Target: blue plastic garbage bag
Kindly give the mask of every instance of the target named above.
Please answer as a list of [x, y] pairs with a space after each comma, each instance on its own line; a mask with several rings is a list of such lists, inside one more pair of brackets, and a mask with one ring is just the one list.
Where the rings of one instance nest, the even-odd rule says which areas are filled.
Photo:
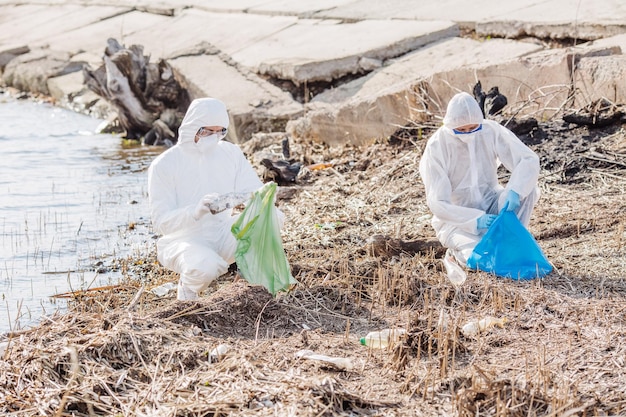
[[254, 193], [250, 202], [232, 226], [231, 230], [237, 241], [235, 260], [240, 272], [249, 283], [263, 286], [273, 295], [280, 291], [287, 290], [289, 286], [298, 283], [292, 276], [282, 243], [280, 232], [280, 225], [277, 210], [275, 206], [275, 199], [277, 184], [270, 181]]
[[530, 279], [542, 277], [550, 273], [554, 269], [543, 253], [536, 241], [530, 233], [521, 223], [514, 212], [503, 210], [494, 221], [486, 233], [476, 246], [467, 262], [467, 266], [472, 269], [485, 271], [503, 277], [511, 278], [516, 280], [523, 279]]

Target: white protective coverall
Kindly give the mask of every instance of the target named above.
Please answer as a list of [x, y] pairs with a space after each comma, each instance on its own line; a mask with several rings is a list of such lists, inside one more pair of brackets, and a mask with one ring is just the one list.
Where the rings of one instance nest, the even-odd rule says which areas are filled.
[[180, 284], [196, 293], [205, 289], [209, 283], [227, 271], [234, 258], [237, 243], [231, 232], [231, 227], [236, 218], [229, 210], [214, 214], [208, 213], [196, 220], [193, 212], [206, 194], [223, 195], [229, 193], [252, 193], [263, 185], [253, 168], [237, 145], [220, 139], [217, 135], [202, 138], [196, 143], [193, 138], [201, 127], [220, 126], [227, 128], [230, 122], [225, 105], [220, 101], [209, 97], [192, 101], [179, 129], [179, 138], [177, 144], [158, 156], [150, 165], [148, 175], [151, 215], [154, 231], [162, 236], [157, 243], [158, 260], [166, 267], [181, 274]]
[[[484, 119], [477, 101], [468, 93], [459, 93], [452, 98], [448, 105], [443, 126], [438, 129], [428, 141], [420, 162], [420, 173], [425, 187], [427, 203], [433, 214], [432, 225], [440, 242], [447, 248], [451, 249], [452, 253], [461, 264], [465, 265], [474, 248], [488, 229], [477, 229], [477, 219], [485, 214], [498, 214], [503, 207], [509, 190], [519, 193], [521, 205], [516, 215], [527, 228], [534, 205], [540, 196], [537, 184], [540, 168], [538, 156], [505, 127], [496, 122]], [[502, 164], [512, 175], [504, 188], [498, 181], [498, 167]], [[475, 124], [482, 125], [482, 129], [470, 134], [455, 134], [452, 129]]]

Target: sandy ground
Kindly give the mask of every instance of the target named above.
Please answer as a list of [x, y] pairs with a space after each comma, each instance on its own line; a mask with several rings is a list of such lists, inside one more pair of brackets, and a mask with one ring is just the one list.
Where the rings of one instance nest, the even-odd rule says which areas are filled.
[[[430, 130], [407, 126], [388, 139], [364, 148], [348, 146], [333, 148], [311, 143], [290, 143], [291, 157], [305, 166], [294, 183], [280, 187], [278, 204], [288, 217], [282, 239], [297, 285], [292, 291], [272, 297], [264, 288], [250, 286], [233, 271], [216, 282], [198, 302], [176, 302], [174, 294], [158, 298], [148, 290], [178, 277], [158, 266], [153, 253], [144, 258], [119, 261], [127, 279], [113, 290], [77, 295], [69, 313], [49, 318], [36, 328], [12, 335], [0, 366], [0, 411], [9, 415], [289, 416], [478, 416], [605, 416], [626, 414], [626, 338], [625, 313], [626, 133], [619, 121], [600, 128], [574, 125], [556, 117], [520, 137], [540, 155], [542, 167], [540, 186], [542, 193], [529, 228], [555, 268], [544, 280], [515, 281], [473, 271], [460, 289], [448, 283], [441, 260], [442, 249], [434, 236], [417, 167]], [[275, 179], [259, 160], [281, 153], [282, 135], [258, 135], [243, 148], [265, 180]], [[406, 337], [389, 349], [375, 350], [359, 345], [359, 338], [372, 330], [396, 327], [407, 329]], [[466, 322], [490, 315], [508, 321], [472, 338], [459, 332]], [[341, 359], [341, 365], [300, 357], [302, 350]], [[209, 352], [221, 344], [229, 345], [223, 356], [213, 358]]]

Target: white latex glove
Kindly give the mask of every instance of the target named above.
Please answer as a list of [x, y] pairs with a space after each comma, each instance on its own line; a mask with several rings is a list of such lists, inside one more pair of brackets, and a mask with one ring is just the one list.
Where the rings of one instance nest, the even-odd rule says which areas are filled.
[[203, 196], [196, 206], [193, 212], [193, 219], [198, 220], [205, 215], [211, 211], [210, 205], [217, 199], [219, 198], [219, 194], [211, 193]]

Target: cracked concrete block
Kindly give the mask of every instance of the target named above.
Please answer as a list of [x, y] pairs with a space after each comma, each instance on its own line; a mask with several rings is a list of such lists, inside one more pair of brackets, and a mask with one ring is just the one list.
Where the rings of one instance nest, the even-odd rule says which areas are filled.
[[162, 15], [158, 15], [137, 11], [131, 11], [122, 13], [113, 17], [100, 20], [84, 26], [79, 27], [69, 31], [51, 35], [44, 40], [38, 41], [35, 45], [45, 45], [51, 49], [56, 50], [68, 51], [72, 56], [79, 53], [95, 53], [102, 54], [106, 46], [107, 39], [112, 37], [118, 39], [122, 44], [127, 44], [127, 37], [131, 34], [142, 29], [157, 27], [166, 25], [171, 18]]
[[585, 106], [591, 102], [601, 98], [605, 98], [616, 104], [626, 104], [626, 55], [616, 55], [605, 57], [590, 57], [581, 59], [576, 67], [574, 80], [575, 90], [575, 100], [574, 104], [577, 108]]
[[[129, 11], [132, 7], [107, 6], [103, 5], [99, 6], [92, 5], [88, 7], [78, 4], [20, 4], [12, 6], [0, 7], [0, 14], [3, 18], [0, 22], [0, 42], [7, 40], [16, 40], [34, 47], [40, 47], [52, 42], [55, 37], [61, 35], [74, 42], [83, 42], [84, 38], [76, 35], [74, 31], [86, 28], [95, 23]], [[63, 50], [58, 48], [53, 46], [52, 49]]]
[[399, 56], [441, 39], [457, 36], [459, 32], [458, 26], [451, 21], [413, 21], [371, 20], [355, 22], [346, 22], [335, 20], [299, 19], [297, 23], [269, 36], [262, 41], [250, 45], [232, 54], [233, 59], [261, 74], [290, 81], [299, 86], [305, 82], [322, 81], [328, 82], [346, 75], [359, 73], [362, 69], [359, 64], [361, 59], [384, 60]]
[[49, 94], [47, 82], [49, 78], [55, 77], [82, 70], [84, 64], [79, 62], [71, 62], [68, 54], [63, 52], [44, 50], [35, 50], [28, 53], [17, 56], [7, 64], [3, 73], [2, 78], [6, 85], [11, 86], [23, 91], [28, 91], [34, 93]]
[[[297, 17], [279, 16], [266, 16], [241, 13], [215, 13], [194, 9], [182, 10], [178, 15], [167, 20], [167, 24], [159, 25], [137, 30], [126, 37], [125, 42], [142, 45], [155, 58], [173, 58], [181, 55], [180, 51], [202, 43], [209, 43], [221, 52], [231, 55], [251, 44], [261, 42], [272, 34], [292, 25], [297, 21]], [[207, 30], [207, 22], [220, 22], [216, 25], [210, 25], [210, 30]]]
[[247, 140], [256, 132], [271, 132], [284, 130], [285, 125], [289, 119], [301, 116], [303, 109], [302, 105], [294, 100], [289, 93], [283, 91], [243, 68], [239, 68], [224, 61], [217, 55], [201, 55], [199, 56], [186, 56], [173, 59], [169, 63], [179, 75], [184, 74], [181, 81], [189, 91], [192, 98], [205, 97], [213, 97], [222, 100], [228, 108], [231, 120], [231, 127], [229, 131], [229, 139], [236, 143], [241, 143]]
[[[287, 131], [294, 136], [332, 144], [343, 143], [367, 144], [378, 138], [388, 137], [398, 129], [413, 121], [426, 122], [444, 109], [448, 99], [457, 91], [471, 89], [475, 80], [474, 74], [482, 68], [508, 61], [541, 49], [539, 45], [503, 40], [480, 42], [468, 39], [453, 38], [430, 45], [396, 60], [366, 76], [316, 96], [307, 107], [307, 113], [304, 117], [287, 123]], [[427, 92], [433, 96], [427, 97]]]
[[72, 98], [82, 93], [87, 88], [84, 84], [84, 78], [82, 70], [56, 77], [52, 77], [47, 80], [47, 86], [50, 96], [54, 98], [58, 102], [67, 105], [72, 101]]

